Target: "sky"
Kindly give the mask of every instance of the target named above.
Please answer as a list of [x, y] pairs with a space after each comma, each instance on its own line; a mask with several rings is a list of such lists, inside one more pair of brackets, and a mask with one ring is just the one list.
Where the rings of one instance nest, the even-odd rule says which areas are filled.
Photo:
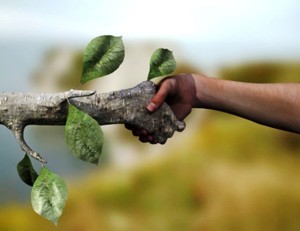
[[57, 0], [47, 1], [29, 0], [25, 1], [11, 0], [0, 0], [0, 40], [9, 41], [42, 41], [46, 40], [54, 44], [59, 42], [85, 44], [92, 38], [103, 34], [121, 35], [126, 40], [134, 41], [139, 40], [168, 40], [177, 42], [183, 49], [193, 63], [209, 67], [219, 66], [227, 62], [236, 62], [256, 58], [300, 59], [300, 13], [300, 1], [296, 0], [189, 0], [182, 1], [166, 0], [153, 0], [149, 1], [135, 0], [88, 0], [84, 1], [72, 0]]
[[87, 38], [96, 34], [117, 34], [132, 38], [139, 38], [153, 39], [169, 37], [178, 40], [191, 40], [208, 41], [241, 39], [284, 40], [295, 42], [300, 37], [299, 26], [300, 18], [299, 14], [300, 4], [297, 0], [214, 0], [207, 1], [195, 0], [176, 1], [168, 0], [154, 0], [150, 1], [134, 0], [106, 0], [78, 1], [74, 0], [56, 1], [46, 1], [30, 0], [26, 1], [10, 0], [2, 0], [0, 4], [0, 26], [1, 36], [17, 37], [21, 36], [42, 38], [46, 37], [71, 39], [75, 37], [82, 38]]

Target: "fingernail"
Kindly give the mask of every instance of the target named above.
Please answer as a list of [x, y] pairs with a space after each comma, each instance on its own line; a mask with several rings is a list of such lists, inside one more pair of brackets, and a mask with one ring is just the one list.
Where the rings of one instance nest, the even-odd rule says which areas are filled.
[[156, 109], [156, 105], [155, 104], [151, 102], [151, 103], [147, 105], [147, 109], [151, 112], [152, 112]]
[[149, 103], [147, 107], [148, 111], [152, 112], [156, 110], [156, 105], [155, 104], [151, 102], [152, 103]]

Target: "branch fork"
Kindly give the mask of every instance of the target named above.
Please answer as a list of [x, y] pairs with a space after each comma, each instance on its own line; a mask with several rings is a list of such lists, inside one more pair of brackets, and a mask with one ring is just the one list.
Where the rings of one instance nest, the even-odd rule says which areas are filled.
[[138, 128], [145, 128], [159, 143], [163, 143], [172, 136], [175, 131], [182, 131], [185, 127], [185, 123], [177, 119], [168, 105], [164, 103], [157, 111], [151, 113], [146, 110], [146, 106], [157, 90], [155, 84], [149, 81], [145, 81], [132, 88], [106, 93], [97, 93], [94, 91], [85, 91], [71, 90], [66, 92], [50, 94], [38, 93], [0, 93], [0, 124], [2, 124], [12, 131], [20, 145], [22, 150], [42, 163], [46, 163], [46, 160], [38, 153], [32, 150], [27, 144], [24, 139], [24, 130], [27, 125], [65, 125], [67, 117], [69, 103], [93, 117], [100, 125], [117, 124], [129, 124]]

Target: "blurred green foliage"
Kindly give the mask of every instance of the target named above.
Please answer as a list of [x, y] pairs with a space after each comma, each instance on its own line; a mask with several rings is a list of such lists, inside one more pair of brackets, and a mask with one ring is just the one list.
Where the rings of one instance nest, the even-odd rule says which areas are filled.
[[258, 62], [248, 63], [240, 65], [233, 67], [232, 66], [224, 68], [220, 71], [220, 77], [226, 79], [238, 81], [248, 82], [263, 83], [290, 82], [299, 82], [300, 78], [299, 75], [300, 71], [300, 67], [299, 62], [274, 62], [266, 61], [264, 62]]
[[[199, 127], [192, 136], [182, 138], [182, 142], [169, 148], [168, 153], [161, 154], [163, 157], [127, 170], [122, 170], [110, 167], [94, 173], [83, 181], [74, 183], [69, 189], [70, 195], [66, 208], [57, 228], [36, 215], [29, 206], [11, 205], [0, 209], [0, 230], [31, 230], [62, 230], [66, 231], [127, 230], [136, 231], [151, 230], [186, 230], [300, 230], [300, 136], [294, 134], [277, 130], [259, 125], [241, 118], [214, 111], [205, 111], [202, 120], [197, 124], [189, 125]], [[238, 68], [227, 68], [222, 71], [222, 77], [230, 79], [253, 82], [278, 82], [299, 81], [300, 73], [299, 64], [272, 64], [267, 63], [244, 65]], [[267, 76], [272, 74], [272, 79]]]

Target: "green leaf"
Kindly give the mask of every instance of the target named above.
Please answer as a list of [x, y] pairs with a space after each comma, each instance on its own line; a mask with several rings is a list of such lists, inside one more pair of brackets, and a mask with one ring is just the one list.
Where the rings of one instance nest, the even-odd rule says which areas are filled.
[[81, 83], [84, 83], [90, 80], [107, 75], [115, 71], [120, 65], [123, 61], [125, 55], [123, 42], [121, 37], [116, 37], [109, 35], [100, 36], [93, 39], [87, 46], [84, 52], [83, 57], [83, 70], [81, 79]]
[[171, 74], [176, 68], [176, 62], [173, 55], [171, 51], [167, 49], [159, 48], [152, 54], [150, 62], [150, 69], [148, 75], [148, 80], [150, 80], [156, 77], [167, 75]]
[[43, 167], [38, 178], [36, 180], [33, 186], [31, 194], [31, 200], [32, 206], [35, 212], [40, 215], [57, 225], [58, 219], [61, 215], [67, 199], [68, 195], [67, 187], [65, 183], [59, 176], [47, 169], [47, 168]]
[[67, 121], [65, 129], [67, 144], [74, 155], [83, 160], [92, 163], [97, 164], [102, 151], [103, 141], [103, 133], [98, 123], [92, 117], [76, 108], [75, 106], [69, 105], [69, 109]]
[[38, 175], [34, 169], [30, 160], [30, 159], [26, 153], [24, 157], [17, 165], [17, 170], [20, 177], [22, 181], [26, 184], [30, 186], [33, 186], [34, 183], [38, 176]]

